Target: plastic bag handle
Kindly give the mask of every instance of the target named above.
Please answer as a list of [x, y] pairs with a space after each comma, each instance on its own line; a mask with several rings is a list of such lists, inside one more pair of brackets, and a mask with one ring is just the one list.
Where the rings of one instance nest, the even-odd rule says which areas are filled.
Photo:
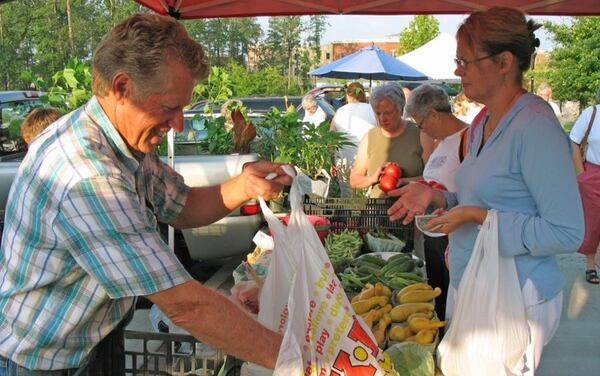
[[[293, 178], [290, 191], [289, 197], [292, 213], [301, 208], [301, 195], [299, 186], [297, 182], [297, 175], [293, 167], [289, 165], [283, 165], [282, 168], [284, 172]], [[264, 217], [267, 222], [274, 233], [282, 233], [284, 226], [267, 205], [263, 197], [259, 197], [258, 199]]]

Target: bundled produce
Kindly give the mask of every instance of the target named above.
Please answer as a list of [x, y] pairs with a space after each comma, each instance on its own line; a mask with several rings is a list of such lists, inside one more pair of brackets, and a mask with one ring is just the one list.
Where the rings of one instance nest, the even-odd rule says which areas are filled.
[[430, 376], [435, 374], [435, 364], [432, 353], [426, 347], [413, 342], [406, 342], [404, 343], [395, 344], [386, 349], [384, 354], [388, 354], [396, 370], [403, 376]]
[[411, 254], [398, 253], [389, 258], [387, 261], [374, 255], [366, 254], [359, 257], [351, 261], [348, 267], [338, 274], [344, 288], [348, 292], [354, 292], [359, 291], [368, 283], [374, 284], [380, 282], [384, 285], [394, 290], [400, 290], [407, 286], [417, 283], [424, 282], [421, 269], [424, 264], [422, 260], [413, 258]]
[[356, 230], [347, 230], [347, 229], [338, 234], [332, 232], [325, 239], [325, 248], [333, 267], [336, 272], [343, 270], [346, 265], [359, 253], [363, 243], [361, 236]]
[[406, 243], [395, 236], [379, 229], [375, 228], [369, 231], [366, 235], [366, 240], [368, 248], [371, 252], [400, 252], [405, 248]]

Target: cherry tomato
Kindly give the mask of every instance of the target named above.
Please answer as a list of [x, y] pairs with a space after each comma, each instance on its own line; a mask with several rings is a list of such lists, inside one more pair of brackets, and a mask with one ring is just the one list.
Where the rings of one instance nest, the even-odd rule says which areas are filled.
[[383, 174], [386, 175], [390, 175], [398, 179], [401, 177], [402, 173], [401, 172], [401, 168], [395, 163], [391, 163], [389, 162], [384, 165]]
[[383, 175], [380, 180], [379, 183], [380, 189], [384, 192], [388, 192], [396, 188], [398, 180], [397, 178], [391, 175]]

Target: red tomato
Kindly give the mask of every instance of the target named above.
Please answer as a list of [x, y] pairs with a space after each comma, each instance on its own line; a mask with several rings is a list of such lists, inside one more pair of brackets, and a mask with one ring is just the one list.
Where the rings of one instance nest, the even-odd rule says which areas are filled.
[[391, 175], [383, 175], [379, 181], [379, 185], [381, 190], [386, 193], [396, 188], [398, 180], [397, 178]]
[[390, 175], [398, 179], [401, 177], [401, 168], [395, 163], [391, 163], [389, 162], [384, 165], [383, 174], [386, 175]]

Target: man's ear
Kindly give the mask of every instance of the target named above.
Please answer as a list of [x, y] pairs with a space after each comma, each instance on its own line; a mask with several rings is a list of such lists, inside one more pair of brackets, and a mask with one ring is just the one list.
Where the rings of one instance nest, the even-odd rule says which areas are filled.
[[111, 89], [114, 95], [117, 100], [123, 100], [132, 97], [133, 93], [133, 82], [129, 76], [129, 75], [124, 72], [118, 72], [113, 78], [111, 85]]

